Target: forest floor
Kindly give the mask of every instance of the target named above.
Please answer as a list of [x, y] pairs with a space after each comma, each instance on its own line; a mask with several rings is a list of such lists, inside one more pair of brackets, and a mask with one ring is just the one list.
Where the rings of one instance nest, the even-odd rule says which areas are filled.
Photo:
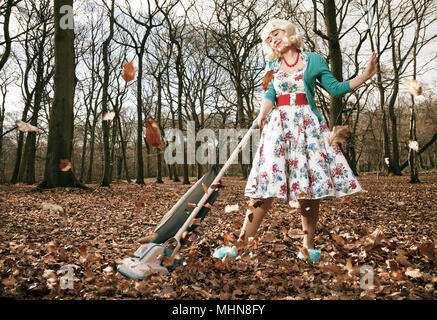
[[[146, 280], [129, 280], [116, 271], [117, 261], [130, 256], [142, 243], [146, 242], [163, 216], [191, 186], [196, 180], [192, 177], [190, 186], [165, 180], [163, 184], [157, 184], [154, 179], [147, 179], [144, 186], [125, 183], [113, 184], [109, 189], [93, 185], [94, 191], [74, 189], [59, 189], [31, 192], [35, 186], [19, 185], [0, 185], [0, 298], [25, 299], [285, 299], [436, 299], [437, 275], [435, 264], [437, 257], [436, 242], [437, 228], [437, 174], [421, 174], [421, 184], [408, 184], [409, 176], [392, 177], [369, 175], [357, 177], [365, 191], [354, 195], [348, 199], [322, 200], [319, 223], [315, 240], [316, 248], [323, 250], [321, 260], [313, 262], [302, 261], [296, 257], [302, 242], [300, 215], [283, 200], [277, 199], [263, 222], [255, 240], [239, 250], [240, 257], [229, 261], [213, 258], [212, 253], [218, 247], [235, 243], [249, 203], [244, 196], [245, 181], [238, 178], [225, 177], [217, 199], [208, 215], [190, 236], [188, 244], [180, 252], [186, 263], [167, 275], [153, 275]], [[73, 265], [74, 285], [69, 289], [61, 289], [62, 266]], [[238, 205], [238, 211], [225, 210], [227, 205]], [[365, 289], [360, 285], [373, 283], [373, 287]]]

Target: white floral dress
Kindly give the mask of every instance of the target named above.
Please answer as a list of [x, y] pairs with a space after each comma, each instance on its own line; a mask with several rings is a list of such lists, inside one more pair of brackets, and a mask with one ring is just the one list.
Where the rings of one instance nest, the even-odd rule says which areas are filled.
[[[274, 85], [277, 96], [284, 94], [291, 94], [290, 105], [279, 106], [272, 110], [266, 118], [266, 123], [262, 130], [261, 137], [257, 152], [254, 157], [251, 171], [249, 175], [245, 190], [245, 196], [252, 198], [264, 198], [275, 197], [295, 201], [302, 199], [330, 199], [353, 194], [363, 190], [337, 144], [330, 146], [328, 141], [331, 133], [325, 121], [320, 122], [308, 104], [296, 104], [295, 93], [305, 93], [303, 78], [304, 67], [293, 74], [278, 70], [281, 60], [278, 59], [274, 81]], [[308, 57], [304, 53], [302, 57], [306, 67]]]

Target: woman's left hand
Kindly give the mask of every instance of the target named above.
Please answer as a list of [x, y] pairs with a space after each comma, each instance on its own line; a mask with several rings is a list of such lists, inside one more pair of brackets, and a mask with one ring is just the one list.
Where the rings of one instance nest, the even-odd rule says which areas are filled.
[[377, 59], [375, 51], [374, 53], [373, 51], [370, 59], [365, 70], [364, 69], [364, 73], [369, 80], [371, 78], [376, 74], [377, 70]]

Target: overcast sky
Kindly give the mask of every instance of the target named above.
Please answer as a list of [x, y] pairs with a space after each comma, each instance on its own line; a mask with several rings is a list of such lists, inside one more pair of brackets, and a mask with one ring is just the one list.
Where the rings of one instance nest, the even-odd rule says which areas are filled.
[[[435, 39], [432, 45], [431, 43], [418, 57], [418, 66], [422, 66], [426, 60], [426, 62], [428, 71], [417, 79], [422, 82], [425, 90], [427, 89], [432, 90], [436, 90], [437, 78], [437, 62], [434, 58], [436, 53], [435, 49], [437, 42]], [[6, 99], [6, 112], [21, 111], [23, 106], [20, 88], [16, 88], [10, 91]], [[139, 9], [144, 1], [131, 1], [133, 10]], [[341, 43], [342, 46], [350, 45], [350, 43], [354, 43], [356, 39], [345, 39]], [[304, 0], [300, 4], [310, 9], [312, 5], [312, 1]], [[437, 34], [437, 22], [428, 31], [429, 34]], [[76, 5], [75, 9], [78, 16], [74, 19], [80, 19], [80, 16], [83, 12], [80, 7]], [[364, 66], [368, 58], [369, 57], [363, 53], [361, 64]], [[12, 21], [11, 28], [11, 34], [16, 33], [16, 24]], [[391, 54], [386, 53], [383, 60], [391, 59]], [[351, 14], [350, 17], [350, 22], [354, 21], [358, 17]], [[124, 4], [125, 0], [115, 0], [120, 4]], [[401, 92], [406, 92], [406, 88], [401, 88]], [[205, 1], [199, 3], [205, 6]], [[9, 62], [12, 58], [12, 57], [9, 58]], [[2, 98], [0, 96], [0, 103]], [[397, 1], [393, 1], [394, 4]], [[2, 35], [1, 31], [0, 35]]]

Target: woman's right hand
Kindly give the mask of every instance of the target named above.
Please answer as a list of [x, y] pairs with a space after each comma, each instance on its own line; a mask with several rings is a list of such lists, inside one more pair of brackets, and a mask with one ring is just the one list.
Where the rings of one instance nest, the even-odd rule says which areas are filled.
[[261, 118], [259, 115], [256, 120], [258, 124], [258, 129], [260, 129], [261, 130], [265, 124], [266, 122], [265, 118]]

